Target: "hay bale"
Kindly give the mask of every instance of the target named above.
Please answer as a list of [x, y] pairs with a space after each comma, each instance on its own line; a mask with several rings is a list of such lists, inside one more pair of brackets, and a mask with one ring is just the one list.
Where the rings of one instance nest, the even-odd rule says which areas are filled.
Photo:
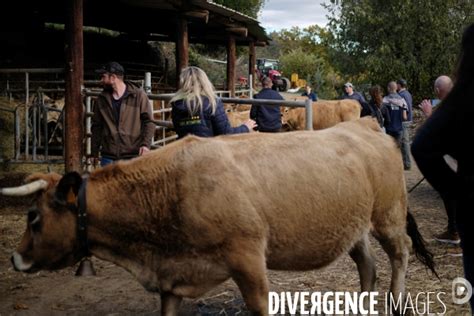
[[[0, 110], [0, 159], [6, 160], [14, 158], [14, 145], [15, 141], [14, 136], [14, 113], [8, 112], [9, 111]], [[5, 98], [0, 98], [0, 108], [13, 110], [21, 104], [14, 101], [10, 101]], [[20, 107], [20, 121], [23, 117], [24, 120], [24, 107]]]

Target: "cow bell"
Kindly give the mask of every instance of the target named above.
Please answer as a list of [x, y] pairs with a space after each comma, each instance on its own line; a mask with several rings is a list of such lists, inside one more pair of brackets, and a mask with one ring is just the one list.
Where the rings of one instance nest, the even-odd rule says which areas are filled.
[[77, 270], [75, 275], [78, 276], [95, 276], [96, 274], [95, 270], [94, 270], [92, 262], [89, 258], [86, 258], [81, 261], [79, 266]]

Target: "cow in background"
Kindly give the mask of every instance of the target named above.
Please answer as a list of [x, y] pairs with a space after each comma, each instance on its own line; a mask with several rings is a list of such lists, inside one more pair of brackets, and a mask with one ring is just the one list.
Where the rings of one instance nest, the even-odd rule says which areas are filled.
[[29, 177], [30, 183], [23, 187], [2, 189], [0, 193], [24, 195], [38, 190], [36, 203], [28, 212], [28, 226], [12, 260], [15, 269], [26, 272], [58, 269], [73, 265], [89, 254], [114, 263], [131, 272], [147, 290], [161, 293], [162, 315], [176, 315], [183, 297], [198, 297], [230, 277], [236, 282], [250, 311], [260, 316], [268, 313], [268, 288], [267, 269], [290, 270], [306, 270], [322, 268], [348, 252], [357, 265], [362, 291], [374, 291], [376, 278], [375, 261], [369, 242], [369, 232], [374, 235], [388, 255], [392, 269], [391, 292], [397, 295], [404, 293], [408, 259], [412, 244], [418, 258], [434, 271], [432, 256], [425, 248], [413, 218], [407, 211], [407, 195], [401, 156], [395, 142], [381, 131], [377, 122], [368, 117], [357, 121], [346, 122], [319, 132], [303, 132], [271, 134], [244, 134], [211, 138], [188, 137], [135, 159], [124, 161], [93, 171], [87, 180], [74, 172], [61, 177], [57, 174], [35, 174]]
[[[319, 100], [312, 103], [313, 115], [313, 129], [316, 130], [324, 129], [335, 125], [341, 122], [355, 120], [360, 118], [361, 108], [358, 101], [346, 99], [347, 100]], [[286, 130], [304, 130], [306, 121], [305, 116], [305, 108], [292, 108], [284, 107], [281, 108], [282, 118], [282, 124]], [[295, 101], [296, 101], [307, 100], [307, 97], [295, 97]]]
[[238, 111], [226, 112], [226, 114], [232, 127], [237, 127], [243, 124], [249, 120], [250, 118], [250, 112], [249, 110], [247, 111]]
[[[252, 105], [250, 104], [240, 104], [224, 103], [224, 108], [226, 112], [241, 112], [250, 111]], [[249, 99], [249, 96], [247, 95], [241, 95], [237, 97], [241, 99]]]

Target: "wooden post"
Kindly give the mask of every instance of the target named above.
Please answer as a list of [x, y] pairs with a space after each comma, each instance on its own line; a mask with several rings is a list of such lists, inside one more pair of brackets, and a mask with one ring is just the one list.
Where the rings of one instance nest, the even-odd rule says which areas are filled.
[[66, 89], [65, 98], [65, 166], [66, 172], [76, 171], [82, 173], [83, 143], [83, 120], [84, 114], [81, 91], [83, 83], [83, 71], [84, 66], [83, 59], [83, 0], [70, 0], [68, 19], [66, 24], [67, 48], [67, 57], [65, 69], [65, 87]]
[[230, 97], [234, 97], [235, 95], [235, 74], [236, 52], [236, 46], [235, 37], [231, 35], [230, 34], [228, 38], [227, 53], [227, 80], [226, 89], [230, 91]]
[[252, 40], [249, 44], [249, 78], [251, 78], [252, 82], [249, 82], [249, 85], [250, 89], [255, 89], [256, 72], [255, 73], [256, 65], [256, 57], [255, 44]]
[[179, 89], [179, 77], [182, 69], [188, 67], [189, 57], [189, 52], [188, 31], [187, 20], [182, 17], [178, 19], [177, 31], [176, 52], [176, 85]]

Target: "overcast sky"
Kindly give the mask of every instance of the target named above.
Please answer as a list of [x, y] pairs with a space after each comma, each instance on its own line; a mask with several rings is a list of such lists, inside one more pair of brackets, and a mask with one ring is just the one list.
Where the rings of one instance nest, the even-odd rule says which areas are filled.
[[295, 1], [287, 0], [267, 0], [261, 12], [260, 13], [259, 20], [267, 32], [278, 31], [284, 28], [288, 29], [294, 26], [298, 26], [302, 28], [312, 25], [317, 24], [321, 26], [325, 26], [327, 22], [326, 16], [327, 12], [320, 4], [326, 1], [322, 0], [299, 0]]

